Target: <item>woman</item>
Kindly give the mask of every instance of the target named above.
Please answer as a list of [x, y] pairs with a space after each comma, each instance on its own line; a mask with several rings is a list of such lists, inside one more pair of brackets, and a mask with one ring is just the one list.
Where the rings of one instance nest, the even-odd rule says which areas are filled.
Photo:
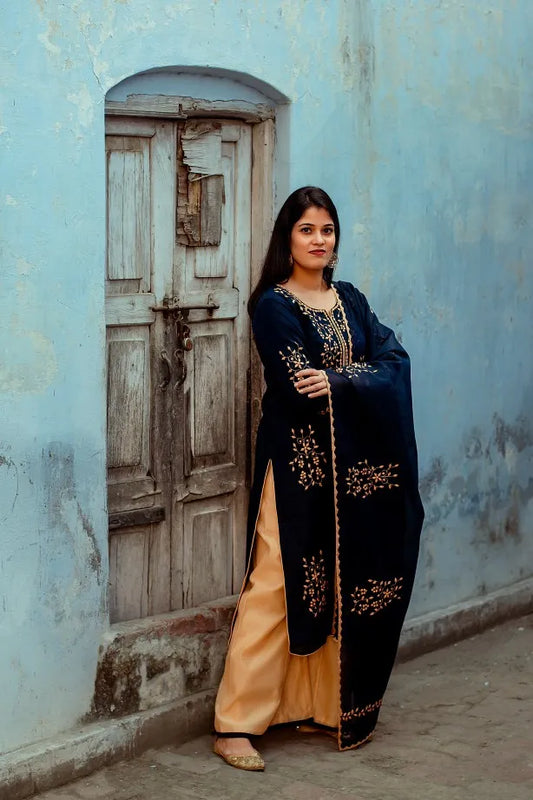
[[255, 474], [250, 501], [248, 531], [249, 560], [215, 708], [215, 752], [234, 767], [261, 771], [265, 764], [249, 740], [274, 724], [306, 721], [336, 737], [340, 750], [356, 747], [371, 739], [392, 666], [413, 583], [423, 514], [417, 486], [417, 456], [413, 427], [408, 356], [391, 331], [379, 322], [362, 294], [349, 283], [331, 281], [340, 235], [337, 211], [328, 195], [316, 187], [303, 187], [289, 196], [277, 218], [261, 276], [249, 302], [255, 339], [265, 372], [266, 389], [257, 440]]

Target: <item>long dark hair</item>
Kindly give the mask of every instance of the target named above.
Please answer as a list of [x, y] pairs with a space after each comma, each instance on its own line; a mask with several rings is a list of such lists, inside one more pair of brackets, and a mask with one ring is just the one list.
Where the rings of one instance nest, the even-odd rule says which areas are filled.
[[[290, 262], [290, 238], [293, 227], [307, 209], [311, 207], [323, 208], [328, 212], [334, 224], [335, 234], [335, 240], [334, 251], [337, 252], [340, 239], [340, 226], [336, 208], [328, 194], [318, 187], [308, 186], [297, 189], [289, 196], [283, 205], [276, 219], [259, 280], [248, 301], [248, 312], [252, 317], [259, 298], [264, 291], [275, 284], [282, 283], [290, 277], [292, 270], [292, 266]], [[326, 266], [323, 270], [323, 277], [329, 287], [331, 285], [333, 269]]]

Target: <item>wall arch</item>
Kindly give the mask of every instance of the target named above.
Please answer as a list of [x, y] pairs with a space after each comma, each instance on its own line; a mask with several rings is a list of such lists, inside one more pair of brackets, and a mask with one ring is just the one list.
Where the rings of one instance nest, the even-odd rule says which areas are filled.
[[107, 101], [125, 101], [130, 94], [158, 94], [200, 98], [208, 100], [236, 100], [254, 103], [269, 103], [277, 106], [289, 103], [289, 98], [273, 86], [247, 73], [213, 67], [167, 66], [146, 70], [127, 77], [110, 88], [105, 96]]
[[[131, 113], [135, 114], [146, 113], [147, 106], [152, 104], [152, 113], [159, 116], [200, 115], [238, 117], [252, 121], [258, 121], [270, 118], [274, 120], [276, 133], [273, 157], [273, 197], [274, 211], [279, 207], [280, 200], [288, 195], [290, 187], [290, 165], [289, 160], [290, 138], [290, 99], [274, 86], [250, 74], [221, 68], [200, 66], [196, 67], [175, 65], [152, 68], [124, 78], [107, 91], [105, 99], [106, 113]], [[153, 110], [158, 102], [162, 105], [159, 112]]]

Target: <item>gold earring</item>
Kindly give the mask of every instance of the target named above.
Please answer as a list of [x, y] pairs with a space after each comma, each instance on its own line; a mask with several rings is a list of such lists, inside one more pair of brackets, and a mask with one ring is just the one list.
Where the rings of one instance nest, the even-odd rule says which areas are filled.
[[338, 256], [336, 252], [333, 252], [327, 266], [332, 269], [335, 269], [338, 263]]

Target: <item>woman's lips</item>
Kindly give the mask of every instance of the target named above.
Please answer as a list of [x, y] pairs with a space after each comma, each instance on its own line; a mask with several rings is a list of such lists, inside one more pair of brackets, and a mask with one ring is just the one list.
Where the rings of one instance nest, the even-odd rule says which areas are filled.
[[309, 250], [310, 254], [319, 256], [324, 255], [326, 251], [324, 250], [312, 250], [314, 251], [310, 251]]

